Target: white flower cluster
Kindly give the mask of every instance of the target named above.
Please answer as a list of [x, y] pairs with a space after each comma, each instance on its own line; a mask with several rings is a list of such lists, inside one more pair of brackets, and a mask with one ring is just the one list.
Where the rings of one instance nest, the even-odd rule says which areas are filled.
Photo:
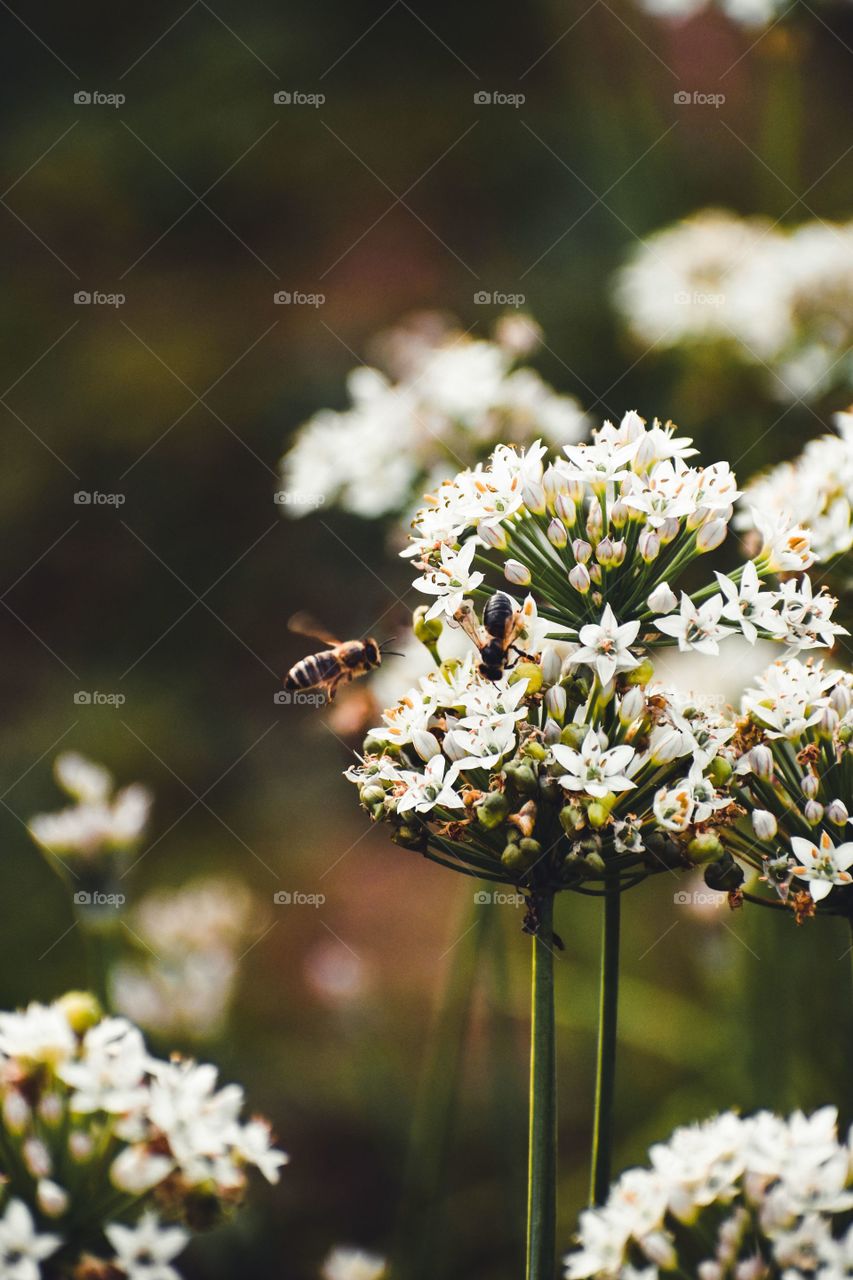
[[287, 515], [300, 516], [322, 504], [335, 504], [367, 519], [407, 510], [424, 484], [436, 484], [453, 469], [448, 459], [473, 463], [488, 453], [497, 440], [510, 438], [522, 443], [539, 435], [558, 444], [576, 440], [585, 432], [585, 418], [575, 399], [554, 392], [531, 368], [516, 368], [516, 360], [538, 343], [538, 328], [524, 316], [507, 317], [498, 328], [495, 341], [473, 338], [442, 322], [441, 317], [425, 316], [410, 328], [402, 327], [384, 338], [382, 356], [389, 373], [364, 366], [353, 371], [347, 380], [352, 406], [341, 412], [324, 410], [304, 424], [282, 462], [282, 506]]
[[813, 913], [815, 904], [829, 898], [833, 908], [849, 910], [853, 889], [853, 843], [844, 839], [853, 802], [853, 747], [853, 675], [825, 668], [821, 662], [806, 664], [793, 660], [773, 665], [743, 696], [736, 776], [742, 789], [739, 796], [750, 815], [748, 823], [726, 829], [725, 840], [735, 857], [757, 869], [779, 898], [793, 908], [798, 919]]
[[[40, 1262], [61, 1246], [74, 1257], [103, 1231], [116, 1253], [111, 1265], [129, 1280], [170, 1280], [178, 1275], [169, 1264], [190, 1237], [182, 1227], [160, 1227], [159, 1216], [195, 1229], [212, 1223], [244, 1196], [248, 1167], [255, 1166], [273, 1183], [287, 1157], [272, 1147], [269, 1126], [260, 1119], [242, 1121], [243, 1091], [237, 1084], [218, 1088], [216, 1068], [188, 1061], [161, 1061], [148, 1054], [140, 1031], [125, 1018], [103, 1017], [91, 996], [73, 992], [50, 1005], [32, 1004], [21, 1012], [0, 1014], [0, 1166], [10, 1199], [0, 1223], [0, 1275], [38, 1280]], [[8, 1259], [21, 1258], [19, 1272]]]
[[[728, 744], [736, 729], [732, 720], [715, 707], [648, 683], [650, 667], [612, 652], [600, 656], [592, 644], [563, 656], [550, 644], [496, 680], [483, 677], [475, 653], [442, 662], [388, 710], [366, 739], [363, 759], [346, 773], [373, 819], [391, 822], [397, 842], [452, 861], [455, 868], [517, 884], [530, 872], [561, 889], [603, 877], [606, 858], [613, 873], [633, 882], [665, 866], [686, 866], [724, 856], [715, 827], [730, 820], [728, 785], [734, 763]], [[606, 693], [592, 677], [590, 667], [615, 658], [620, 688], [610, 678]]]
[[781, 463], [752, 480], [742, 494], [742, 509], [736, 513], [735, 524], [739, 529], [754, 528], [756, 517], [778, 519], [788, 514], [797, 524], [808, 527], [815, 560], [823, 564], [848, 552], [853, 544], [853, 410], [836, 414], [834, 420], [839, 434], [828, 434], [809, 441], [802, 452], [794, 461]]
[[[718, 6], [726, 16], [735, 22], [749, 28], [764, 26], [772, 22], [790, 8], [789, 0], [716, 0]], [[701, 12], [709, 6], [712, 0], [639, 0], [642, 7], [648, 12], [656, 16], [686, 20]]]
[[64, 856], [75, 855], [90, 859], [114, 850], [126, 849], [134, 844], [143, 833], [151, 806], [151, 795], [142, 785], [134, 784], [115, 791], [113, 778], [107, 770], [76, 753], [64, 753], [55, 758], [54, 773], [59, 786], [76, 803], [57, 812], [33, 817], [28, 825], [31, 836], [48, 853]]
[[712, 341], [727, 344], [746, 362], [768, 367], [774, 397], [785, 400], [816, 398], [832, 386], [852, 386], [853, 371], [853, 223], [807, 222], [789, 233], [761, 218], [743, 219], [725, 211], [704, 210], [647, 238], [617, 275], [615, 291], [617, 305], [638, 341], [661, 348]]
[[427, 614], [456, 620], [466, 598], [489, 595], [487, 576], [490, 567], [512, 585], [532, 587], [540, 615], [578, 637], [583, 660], [595, 665], [602, 683], [637, 664], [635, 647], [667, 637], [682, 649], [717, 654], [719, 641], [738, 632], [752, 644], [759, 637], [785, 642], [791, 651], [828, 646], [842, 629], [830, 620], [836, 601], [826, 593], [813, 594], [808, 577], [792, 578], [771, 590], [762, 583], [766, 576], [804, 571], [813, 561], [807, 530], [782, 517], [758, 518], [764, 543], [753, 561], [728, 576], [716, 574], [717, 584], [679, 598], [673, 588], [688, 563], [722, 543], [740, 492], [727, 462], [696, 468], [685, 460], [694, 453], [689, 438], [677, 437], [673, 424], [647, 423], [632, 411], [616, 426], [608, 421], [593, 434], [593, 443], [564, 446], [565, 457], [550, 458], [539, 440], [522, 451], [500, 444], [487, 463], [462, 472], [440, 486], [416, 515], [411, 545], [404, 551], [423, 570], [414, 587], [434, 598]]
[[111, 973], [111, 990], [115, 1007], [140, 1025], [162, 1037], [176, 1037], [197, 1041], [211, 1039], [223, 1031], [233, 1001], [238, 970], [238, 958], [245, 948], [254, 902], [245, 886], [230, 879], [205, 878], [176, 889], [156, 891], [147, 895], [131, 914], [132, 938], [137, 936], [143, 945], [136, 960], [120, 962]]
[[581, 1214], [578, 1250], [566, 1256], [566, 1280], [655, 1280], [670, 1272], [703, 1280], [798, 1280], [846, 1280], [853, 1275], [853, 1227], [846, 1226], [853, 1203], [853, 1149], [837, 1138], [837, 1110], [828, 1106], [809, 1117], [798, 1111], [786, 1120], [765, 1111], [745, 1119], [729, 1111], [700, 1125], [677, 1129], [667, 1143], [651, 1147], [649, 1168], [630, 1169], [612, 1187], [606, 1205]]

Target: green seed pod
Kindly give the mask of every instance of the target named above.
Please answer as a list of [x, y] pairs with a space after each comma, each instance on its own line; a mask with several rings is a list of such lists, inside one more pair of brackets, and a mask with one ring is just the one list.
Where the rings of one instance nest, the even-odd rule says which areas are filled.
[[531, 838], [522, 838], [519, 844], [519, 849], [523, 856], [528, 860], [528, 864], [532, 865], [541, 857], [542, 849], [540, 842]]
[[603, 873], [606, 869], [606, 864], [602, 856], [597, 851], [592, 851], [585, 854], [584, 861], [586, 866], [597, 874]]
[[692, 862], [699, 865], [718, 861], [724, 853], [723, 846], [715, 833], [708, 831], [698, 835], [691, 840], [688, 846], [688, 854]]
[[368, 784], [361, 788], [360, 793], [360, 801], [365, 808], [371, 808], [376, 805], [384, 805], [385, 797], [385, 792], [383, 788], [375, 784]]
[[538, 663], [522, 661], [515, 666], [509, 678], [509, 683], [513, 684], [523, 679], [528, 679], [526, 694], [535, 694], [541, 689], [543, 682], [542, 670]]
[[539, 793], [542, 798], [553, 804], [559, 803], [561, 796], [561, 790], [555, 779], [542, 775], [539, 780]]
[[528, 861], [524, 854], [521, 852], [520, 843], [508, 843], [501, 856], [501, 861], [505, 868], [514, 875], [521, 875], [528, 870]]
[[391, 838], [393, 842], [403, 847], [416, 850], [420, 850], [426, 847], [427, 841], [427, 834], [425, 830], [404, 824], [392, 831]]
[[584, 825], [585, 821], [585, 814], [583, 809], [576, 805], [566, 805], [561, 810], [559, 816], [560, 823], [566, 833], [572, 835]]
[[704, 873], [704, 879], [707, 886], [713, 890], [720, 891], [730, 891], [739, 888], [745, 878], [744, 873], [728, 852], [721, 859], [706, 866]]
[[507, 764], [504, 769], [504, 773], [508, 782], [514, 790], [523, 795], [529, 796], [536, 794], [538, 783], [538, 776], [536, 771], [531, 765], [518, 761], [514, 761]]
[[71, 991], [64, 995], [56, 1002], [66, 1017], [73, 1031], [80, 1036], [101, 1021], [103, 1015], [103, 1011], [96, 997], [87, 991]]
[[607, 822], [609, 818], [609, 811], [605, 804], [598, 802], [592, 802], [587, 809], [587, 817], [589, 822], [592, 827], [597, 829], [603, 827]]
[[625, 677], [629, 685], [645, 686], [654, 677], [654, 668], [652, 663], [647, 657], [635, 668], [625, 673]]
[[428, 647], [432, 647], [441, 635], [443, 630], [443, 624], [440, 617], [427, 619], [428, 606], [420, 606], [413, 612], [413, 631], [416, 638]]
[[577, 724], [573, 722], [565, 726], [561, 732], [560, 737], [560, 742], [576, 750], [579, 750], [588, 731], [588, 726]]
[[476, 810], [478, 822], [487, 830], [495, 830], [504, 822], [509, 812], [509, 804], [502, 792], [488, 792], [477, 806]]
[[733, 772], [733, 767], [729, 760], [721, 756], [716, 756], [711, 762], [709, 769], [709, 777], [716, 787], [724, 786], [730, 778]]
[[522, 753], [537, 761], [544, 761], [548, 755], [547, 749], [540, 743], [534, 740], [529, 740], [524, 747]]

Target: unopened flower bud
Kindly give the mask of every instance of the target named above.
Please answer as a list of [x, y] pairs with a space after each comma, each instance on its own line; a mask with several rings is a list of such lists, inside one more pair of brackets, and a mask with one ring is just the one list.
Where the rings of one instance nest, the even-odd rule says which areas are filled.
[[94, 1140], [87, 1132], [80, 1130], [73, 1130], [70, 1134], [68, 1140], [68, 1148], [72, 1159], [77, 1163], [83, 1164], [90, 1159], [94, 1151]]
[[573, 541], [572, 546], [572, 550], [576, 561], [580, 564], [586, 564], [590, 559], [592, 552], [592, 546], [588, 541], [578, 538]]
[[412, 744], [419, 757], [426, 763], [440, 752], [440, 746], [437, 738], [431, 731], [416, 728], [412, 733]]
[[814, 799], [807, 800], [803, 810], [804, 816], [809, 825], [814, 826], [818, 825], [822, 820], [825, 812], [824, 807], [820, 802]]
[[554, 510], [554, 505], [558, 497], [565, 490], [565, 482], [564, 478], [557, 469], [551, 464], [545, 469], [542, 482], [548, 504], [550, 509]]
[[555, 517], [550, 521], [547, 531], [547, 536], [550, 543], [557, 549], [562, 549], [567, 546], [568, 540], [568, 535], [565, 527], [561, 520]]
[[62, 1121], [64, 1114], [63, 1104], [59, 1095], [53, 1092], [48, 1092], [43, 1095], [38, 1104], [38, 1114], [41, 1120], [50, 1127], [54, 1127]]
[[608, 567], [612, 563], [613, 543], [609, 536], [604, 536], [598, 543], [595, 550], [596, 558], [602, 567]]
[[644, 713], [646, 708], [646, 701], [641, 689], [634, 687], [629, 689], [622, 699], [619, 708], [619, 718], [621, 723], [626, 726], [632, 723]]
[[774, 772], [774, 762], [771, 750], [766, 746], [759, 744], [752, 748], [748, 757], [750, 767], [757, 777], [763, 780], [771, 780]]
[[531, 574], [529, 569], [525, 565], [514, 559], [510, 559], [505, 562], [504, 569], [504, 575], [507, 581], [518, 586], [526, 586], [530, 584], [531, 580]]
[[543, 649], [540, 661], [543, 682], [546, 686], [558, 683], [561, 677], [562, 663], [559, 655], [554, 647], [550, 646]]
[[554, 508], [556, 514], [563, 522], [569, 528], [573, 526], [577, 518], [577, 512], [575, 503], [569, 495], [561, 492], [555, 500]]
[[614, 540], [611, 555], [611, 563], [616, 566], [621, 565], [625, 560], [627, 553], [627, 544], [624, 539]]
[[681, 733], [673, 728], [661, 727], [654, 730], [650, 738], [649, 747], [652, 762], [658, 765], [668, 763], [678, 758], [683, 752], [683, 742]]
[[68, 1194], [57, 1183], [45, 1178], [38, 1182], [36, 1196], [39, 1207], [46, 1216], [52, 1218], [60, 1217], [67, 1209], [69, 1202]]
[[829, 700], [832, 707], [842, 718], [848, 714], [853, 704], [850, 692], [846, 685], [838, 683], [832, 691]]
[[545, 488], [540, 482], [530, 481], [522, 488], [522, 501], [528, 511], [536, 515], [544, 515], [547, 506]]
[[582, 594], [586, 594], [590, 590], [591, 580], [590, 573], [584, 564], [578, 564], [575, 565], [568, 575], [569, 581], [573, 588]]
[[826, 816], [829, 821], [838, 826], [845, 826], [849, 820], [849, 813], [846, 805], [839, 799], [834, 799], [826, 808]]
[[699, 529], [696, 536], [696, 548], [701, 553], [707, 553], [719, 547], [725, 539], [727, 532], [727, 526], [724, 521], [717, 519], [702, 525]]
[[500, 524], [481, 522], [477, 527], [477, 535], [486, 546], [496, 550], [502, 551], [508, 546], [508, 537], [506, 532]]
[[831, 707], [825, 707], [822, 712], [816, 728], [819, 735], [828, 739], [832, 737], [839, 725], [839, 714]]
[[550, 716], [561, 725], [564, 721], [567, 703], [567, 696], [566, 689], [560, 685], [554, 685], [548, 689], [545, 695], [545, 703]]
[[654, 613], [662, 615], [670, 613], [677, 608], [678, 599], [666, 581], [659, 583], [647, 598], [647, 605]]
[[652, 529], [646, 529], [639, 536], [637, 544], [637, 549], [644, 563], [648, 564], [653, 562], [659, 555], [661, 546], [661, 542], [657, 533]]
[[52, 1171], [52, 1162], [47, 1146], [39, 1139], [30, 1137], [22, 1144], [22, 1151], [24, 1162], [32, 1177], [36, 1179], [49, 1176]]
[[552, 745], [557, 742], [561, 741], [561, 732], [560, 727], [553, 719], [548, 719], [543, 730], [543, 737], [546, 745]]
[[808, 799], [816, 798], [819, 790], [819, 779], [812, 773], [805, 774], [800, 782], [800, 788], [804, 796]]
[[17, 1136], [23, 1132], [29, 1124], [32, 1115], [30, 1107], [23, 1095], [15, 1089], [11, 1089], [3, 1099], [2, 1112], [5, 1128], [12, 1134]]
[[627, 522], [630, 512], [626, 504], [618, 499], [611, 509], [610, 514], [610, 522], [616, 530], [621, 530]]
[[757, 840], [766, 841], [774, 839], [777, 833], [778, 825], [775, 816], [769, 811], [762, 809], [752, 811], [751, 818], [752, 827]]
[[661, 544], [665, 546], [672, 542], [677, 537], [680, 528], [679, 521], [674, 518], [667, 518], [661, 522], [657, 531]]

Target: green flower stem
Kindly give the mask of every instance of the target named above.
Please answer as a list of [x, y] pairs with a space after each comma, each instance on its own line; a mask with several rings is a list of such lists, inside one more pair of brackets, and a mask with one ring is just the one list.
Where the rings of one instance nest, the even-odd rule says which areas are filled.
[[476, 903], [466, 908], [461, 919], [462, 933], [452, 958], [446, 985], [431, 1038], [429, 1058], [421, 1084], [413, 1124], [400, 1204], [395, 1255], [399, 1261], [395, 1273], [402, 1280], [430, 1280], [440, 1269], [436, 1264], [436, 1243], [448, 1238], [443, 1212], [449, 1196], [447, 1160], [457, 1116], [471, 1006], [486, 952], [502, 941], [495, 937], [497, 911], [491, 903]]
[[619, 887], [611, 886], [605, 897], [604, 907], [598, 1041], [590, 1196], [592, 1205], [602, 1205], [607, 1197], [611, 1179], [618, 1002], [620, 926], [621, 901]]
[[553, 894], [549, 892], [538, 900], [538, 927], [532, 941], [532, 1008], [531, 1031], [528, 1189], [527, 1248], [526, 1280], [554, 1280], [556, 1241], [556, 1151], [557, 1145], [553, 943]]

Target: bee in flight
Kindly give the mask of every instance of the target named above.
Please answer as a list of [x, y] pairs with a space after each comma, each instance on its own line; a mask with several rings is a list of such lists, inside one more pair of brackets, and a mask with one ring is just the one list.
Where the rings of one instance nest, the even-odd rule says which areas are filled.
[[290, 668], [283, 680], [284, 690], [291, 692], [323, 689], [329, 701], [333, 700], [339, 684], [367, 674], [380, 665], [384, 655], [393, 652], [379, 645], [371, 636], [363, 640], [339, 641], [307, 614], [301, 612], [290, 619], [289, 628], [293, 632], [321, 640], [331, 647], [305, 657]]
[[[527, 620], [523, 609], [506, 592], [498, 591], [489, 598], [484, 607], [482, 627], [478, 623], [473, 608], [467, 601], [454, 615], [455, 619], [479, 650], [480, 654], [479, 673], [486, 679], [497, 682], [506, 670], [511, 669], [525, 654], [514, 642], [524, 632]], [[511, 651], [518, 655], [513, 663], [507, 662]]]

